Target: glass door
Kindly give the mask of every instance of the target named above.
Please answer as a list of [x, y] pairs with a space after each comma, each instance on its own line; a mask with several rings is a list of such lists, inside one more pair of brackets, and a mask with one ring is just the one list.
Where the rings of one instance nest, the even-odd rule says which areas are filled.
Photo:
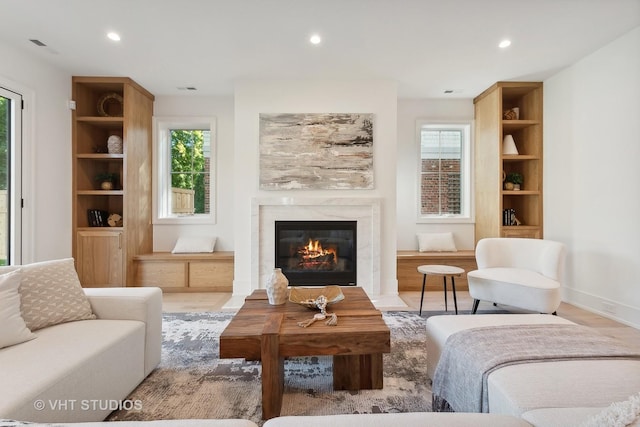
[[21, 214], [22, 206], [21, 173], [22, 98], [20, 94], [11, 91], [0, 87], [0, 265], [21, 264]]

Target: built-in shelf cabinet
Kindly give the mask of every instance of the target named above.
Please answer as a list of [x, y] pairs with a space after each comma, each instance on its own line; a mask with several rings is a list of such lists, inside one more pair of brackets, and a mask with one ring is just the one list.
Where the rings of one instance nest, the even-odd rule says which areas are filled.
[[[75, 102], [75, 109], [72, 113], [73, 219], [73, 255], [80, 280], [83, 286], [133, 286], [135, 275], [133, 257], [141, 253], [152, 252], [153, 234], [151, 220], [152, 120], [154, 96], [131, 79], [122, 77], [95, 77], [73, 76], [72, 81], [72, 98]], [[121, 215], [123, 219], [122, 226], [91, 227], [88, 210], [98, 210]], [[101, 190], [95, 175], [106, 172], [117, 174], [118, 178], [112, 190]], [[123, 140], [122, 153], [110, 154], [107, 148], [107, 141], [110, 135], [119, 135]], [[103, 102], [106, 94], [117, 94], [122, 100], [121, 106]]]
[[[475, 192], [476, 214], [475, 241], [488, 237], [516, 237], [543, 238], [543, 188], [542, 184], [543, 158], [543, 87], [541, 82], [497, 82], [474, 99], [475, 113]], [[520, 190], [505, 190], [503, 180], [505, 176], [512, 172], [519, 172], [524, 176], [524, 182]], [[503, 140], [506, 135], [512, 135], [515, 142], [518, 154], [503, 154]], [[513, 209], [521, 225], [504, 225], [503, 220], [503, 213], [505, 209]], [[518, 119], [505, 118], [504, 113], [516, 107], [519, 111]]]

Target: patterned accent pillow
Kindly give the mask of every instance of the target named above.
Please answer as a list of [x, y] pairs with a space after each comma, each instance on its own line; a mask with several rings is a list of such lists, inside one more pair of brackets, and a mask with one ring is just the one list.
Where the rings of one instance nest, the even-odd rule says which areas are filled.
[[92, 311], [90, 303], [82, 288], [75, 270], [73, 258], [62, 259], [22, 265], [22, 279], [19, 291], [21, 295], [21, 312], [28, 328], [33, 331], [49, 326], [72, 321], [92, 319], [96, 318]]

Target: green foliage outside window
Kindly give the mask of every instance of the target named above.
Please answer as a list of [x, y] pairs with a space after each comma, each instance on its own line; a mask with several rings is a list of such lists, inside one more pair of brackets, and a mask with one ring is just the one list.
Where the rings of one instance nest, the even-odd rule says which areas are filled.
[[171, 184], [173, 188], [190, 189], [195, 190], [194, 211], [197, 214], [208, 213], [205, 203], [205, 195], [208, 190], [205, 181], [209, 173], [206, 167], [206, 152], [205, 139], [205, 131], [201, 130], [171, 130]]

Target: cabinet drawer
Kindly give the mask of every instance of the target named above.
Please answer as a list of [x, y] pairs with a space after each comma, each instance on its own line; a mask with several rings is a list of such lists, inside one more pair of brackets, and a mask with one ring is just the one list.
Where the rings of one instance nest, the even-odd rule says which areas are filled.
[[142, 263], [138, 263], [137, 280], [136, 286], [158, 286], [163, 288], [176, 287], [187, 287], [187, 270], [188, 266], [187, 262], [173, 262], [169, 263], [161, 262], [146, 262]]
[[233, 277], [233, 264], [228, 262], [219, 262], [212, 261], [208, 262], [190, 262], [189, 275], [189, 287], [196, 288], [200, 287], [213, 288], [223, 288], [228, 289], [232, 287]]

